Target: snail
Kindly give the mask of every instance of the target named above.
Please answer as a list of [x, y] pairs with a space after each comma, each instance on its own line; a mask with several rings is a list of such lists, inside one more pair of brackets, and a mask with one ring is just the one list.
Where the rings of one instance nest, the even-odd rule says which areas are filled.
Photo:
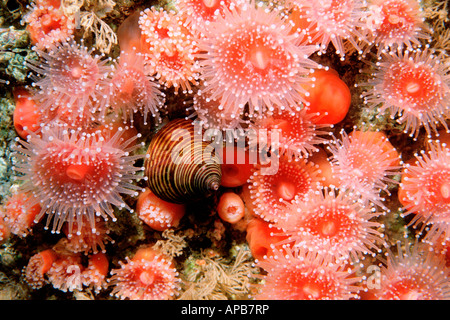
[[181, 119], [175, 119], [168, 123], [158, 131], [150, 142], [145, 161], [145, 174], [147, 177], [148, 185], [152, 192], [163, 200], [174, 203], [186, 203], [206, 197], [215, 191], [218, 190], [221, 182], [221, 166], [219, 158], [214, 152], [207, 153], [208, 142], [202, 140], [202, 133], [194, 130], [198, 130], [191, 120]]

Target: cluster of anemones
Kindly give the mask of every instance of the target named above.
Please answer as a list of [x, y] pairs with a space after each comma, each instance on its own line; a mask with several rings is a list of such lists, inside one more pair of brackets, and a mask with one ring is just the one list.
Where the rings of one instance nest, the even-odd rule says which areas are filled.
[[[321, 159], [321, 152], [305, 160], [323, 170], [317, 175], [323, 177], [321, 182], [312, 187], [298, 176], [303, 171], [296, 169], [288, 173], [290, 180], [286, 178], [281, 159], [279, 171], [273, 176], [252, 175], [243, 194], [246, 206], [254, 216], [247, 227], [247, 240], [259, 267], [265, 270], [265, 276], [257, 276], [263, 280], [255, 299], [346, 299], [358, 297], [364, 299], [449, 299], [448, 268], [446, 264], [446, 253], [449, 238], [448, 209], [448, 147], [439, 140], [430, 143], [429, 151], [416, 156], [415, 162], [402, 163], [398, 153], [382, 132], [355, 131], [348, 134], [344, 132], [329, 145], [331, 157]], [[404, 216], [413, 215], [410, 226], [418, 227], [423, 240], [415, 244], [412, 251], [407, 242], [405, 250], [399, 245], [397, 250], [389, 251], [387, 262], [382, 258], [383, 268], [372, 277], [380, 277], [368, 286], [367, 277], [355, 277], [365, 270], [359, 270], [359, 263], [370, 254], [373, 259], [379, 257], [390, 239], [385, 239], [384, 226], [381, 221], [385, 215], [391, 215], [385, 204], [385, 196], [390, 194], [389, 189], [399, 183], [393, 176], [402, 174], [399, 192], [399, 201], [403, 204]], [[303, 193], [295, 194], [299, 189], [294, 182], [308, 189]], [[257, 183], [257, 178], [267, 180], [265, 184]], [[323, 184], [331, 185], [332, 189], [322, 188]], [[445, 249], [434, 250], [432, 246]]]
[[370, 13], [366, 19], [370, 27], [370, 43], [379, 47], [377, 54], [378, 61], [372, 65], [371, 81], [359, 84], [367, 89], [361, 94], [369, 108], [375, 108], [381, 112], [388, 111], [391, 117], [404, 127], [404, 132], [416, 138], [422, 125], [430, 137], [432, 132], [437, 132], [439, 124], [443, 126], [448, 130], [445, 119], [448, 118], [450, 105], [448, 97], [450, 84], [449, 67], [441, 63], [442, 54], [438, 55], [430, 48], [428, 44], [424, 45], [423, 41], [431, 39], [430, 30], [425, 23], [420, 3], [414, 0], [392, 0], [388, 1], [374, 1], [369, 5]]
[[[421, 299], [448, 299], [450, 291], [448, 260], [448, 215], [446, 211], [445, 170], [448, 161], [437, 162], [428, 166], [433, 175], [427, 169], [418, 166], [407, 172], [415, 175], [405, 174], [401, 201], [405, 203], [406, 214], [416, 214], [410, 225], [424, 224], [420, 231], [425, 233], [424, 240], [415, 243], [412, 248], [408, 243], [398, 245], [397, 249], [387, 251], [387, 261], [379, 257], [390, 239], [385, 239], [384, 227], [380, 220], [386, 213], [376, 208], [382, 208], [371, 200], [363, 199], [362, 195], [343, 187], [339, 189], [316, 188], [311, 190], [298, 201], [287, 202], [280, 199], [280, 203], [286, 207], [280, 211], [284, 214], [279, 218], [280, 206], [274, 207], [266, 206], [262, 216], [257, 216], [259, 208], [254, 206], [249, 192], [242, 194], [248, 208], [254, 214], [247, 226], [247, 240], [257, 265], [266, 272], [256, 278], [262, 280], [254, 297], [258, 299]], [[368, 260], [381, 259], [382, 267], [375, 266], [375, 274], [365, 275], [369, 270], [362, 269], [368, 254], [373, 257]], [[428, 164], [437, 150], [431, 149], [429, 157], [419, 158], [418, 164]], [[443, 160], [444, 156], [441, 152], [439, 160]], [[273, 212], [277, 212], [277, 217], [273, 218]], [[424, 208], [432, 208], [431, 212]], [[256, 192], [253, 197], [260, 195]]]
[[[47, 27], [63, 21], [61, 17], [54, 17], [57, 13], [62, 15], [57, 5], [45, 2], [36, 4], [26, 21], [29, 28], [37, 27], [43, 35], [37, 39], [35, 50], [41, 58], [37, 61], [28, 61], [27, 65], [34, 72], [31, 76], [32, 88], [15, 90], [16, 106], [14, 114], [14, 125], [21, 139], [16, 140], [14, 169], [20, 174], [18, 179], [23, 181], [19, 189], [28, 195], [27, 206], [41, 205], [41, 209], [34, 221], [39, 221], [43, 215], [48, 214], [47, 226], [53, 221], [53, 232], [59, 232], [67, 221], [68, 233], [80, 236], [86, 224], [96, 234], [96, 216], [114, 219], [114, 207], [130, 209], [121, 195], [137, 196], [141, 188], [132, 184], [141, 168], [134, 165], [142, 156], [133, 154], [141, 145], [135, 142], [140, 136], [133, 127], [134, 113], [142, 113], [146, 125], [148, 117], [158, 118], [163, 102], [163, 95], [147, 71], [143, 57], [138, 54], [121, 55], [120, 60], [114, 63], [102, 56], [96, 55], [81, 42], [77, 42], [69, 33], [63, 36], [53, 28]], [[42, 10], [52, 11], [40, 16], [39, 25], [32, 18]]]
[[[108, 268], [105, 245], [112, 241], [105, 220], [113, 219], [115, 208], [131, 210], [125, 197], [138, 196], [136, 211], [141, 220], [153, 230], [162, 231], [179, 225], [187, 207], [161, 200], [150, 191], [132, 184], [141, 169], [134, 164], [144, 156], [133, 154], [140, 147], [134, 125], [134, 114], [141, 113], [146, 125], [149, 119], [159, 121], [165, 95], [172, 90], [192, 95], [192, 109], [207, 129], [234, 129], [250, 125], [254, 129], [280, 132], [280, 140], [258, 141], [277, 163], [276, 170], [264, 163], [250, 164], [248, 157], [252, 145], [236, 149], [232, 161], [222, 155], [222, 188], [216, 209], [222, 221], [247, 232], [247, 241], [259, 267], [265, 271], [256, 299], [355, 299], [365, 277], [357, 277], [359, 263], [368, 255], [377, 256], [385, 244], [381, 220], [388, 211], [384, 202], [402, 167], [399, 154], [383, 132], [357, 130], [333, 134], [332, 129], [346, 117], [351, 101], [350, 89], [335, 70], [315, 62], [311, 55], [324, 54], [331, 44], [342, 61], [353, 49], [366, 56], [372, 49], [380, 61], [373, 65], [373, 79], [359, 85], [366, 89], [362, 95], [368, 108], [390, 111], [407, 133], [417, 138], [422, 125], [430, 136], [442, 126], [447, 130], [450, 77], [447, 66], [441, 65], [431, 49], [421, 50], [421, 41], [429, 38], [418, 4], [413, 0], [368, 1], [350, 0], [317, 1], [291, 0], [277, 7], [253, 1], [211, 1], [177, 0], [173, 11], [152, 7], [130, 15], [117, 30], [121, 52], [117, 61], [98, 56], [71, 37], [71, 24], [49, 1], [40, 3], [27, 18], [30, 31], [37, 26], [41, 34], [33, 39], [41, 61], [27, 63], [34, 72], [32, 90], [16, 90], [15, 127], [20, 137], [16, 147], [14, 168], [19, 174], [21, 198], [13, 197], [0, 215], [0, 243], [11, 233], [24, 236], [44, 215], [48, 216], [46, 227], [53, 221], [52, 231], [65, 233], [66, 237], [55, 247], [38, 253], [31, 258], [25, 272], [28, 283], [36, 289], [48, 283], [63, 291], [105, 288]], [[423, 224], [427, 242], [449, 241], [448, 203], [450, 198], [448, 149], [444, 143], [417, 157], [417, 162], [404, 165], [399, 195], [406, 215], [416, 214], [410, 225]], [[142, 248], [111, 272], [112, 295], [124, 299], [169, 299], [175, 297], [179, 289], [178, 273], [171, 259], [151, 248]], [[423, 298], [448, 297], [448, 282], [440, 276], [448, 273], [440, 258], [423, 258], [423, 251], [410, 253], [390, 254], [382, 273], [384, 284], [374, 295], [378, 298]], [[425, 291], [433, 281], [441, 290], [435, 295], [413, 291], [392, 294], [396, 279], [411, 279], [408, 270], [422, 264], [427, 268], [413, 275]], [[240, 154], [246, 159], [242, 165], [235, 161]]]
[[[376, 220], [384, 213], [376, 210], [372, 206], [359, 202], [357, 197], [344, 189], [339, 190], [317, 187], [311, 189], [298, 200], [284, 202], [283, 217], [271, 222], [255, 216], [249, 224], [247, 239], [253, 254], [257, 259], [257, 265], [266, 271], [263, 281], [255, 298], [268, 299], [346, 299], [358, 297], [357, 292], [363, 288], [355, 285], [362, 280], [354, 275], [358, 269], [358, 263], [368, 254], [375, 256], [380, 252], [384, 242], [381, 223]], [[267, 207], [265, 212], [270, 212], [271, 208]]]
[[109, 268], [108, 256], [102, 252], [90, 253], [86, 263], [80, 253], [72, 251], [66, 240], [62, 239], [54, 247], [36, 253], [29, 260], [24, 270], [25, 281], [34, 289], [38, 289], [50, 284], [55, 288], [64, 292], [81, 291], [86, 288], [98, 293], [109, 286], [113, 287], [111, 294], [123, 299], [144, 300], [154, 300], [169, 299], [175, 296], [179, 288], [178, 274], [172, 264], [171, 259], [165, 256], [157, 251], [147, 247], [138, 249], [132, 259], [127, 258], [125, 263], [120, 262], [120, 268], [111, 270], [111, 278], [107, 279]]
[[[34, 223], [47, 216], [46, 228], [51, 228], [52, 232], [66, 234], [58, 245], [31, 258], [24, 274], [31, 287], [38, 288], [48, 282], [61, 291], [70, 291], [92, 288], [98, 291], [106, 287], [105, 278], [109, 270], [106, 258], [106, 245], [113, 242], [106, 220], [116, 221], [114, 210], [134, 210], [127, 204], [126, 197], [137, 196], [143, 188], [132, 183], [140, 178], [141, 167], [135, 164], [144, 157], [135, 152], [144, 145], [136, 141], [141, 137], [133, 126], [134, 113], [142, 113], [145, 125], [149, 117], [157, 119], [163, 103], [163, 95], [144, 65], [144, 58], [137, 54], [132, 56], [123, 54], [117, 63], [95, 54], [68, 34], [63, 35], [59, 28], [57, 33], [52, 26], [65, 21], [58, 7], [41, 4], [34, 8], [26, 20], [31, 33], [37, 27], [42, 35], [32, 41], [41, 60], [27, 62], [28, 67], [34, 72], [30, 77], [33, 82], [31, 88], [15, 90], [16, 108], [14, 114], [14, 125], [19, 136], [14, 147], [13, 169], [17, 172], [17, 191], [5, 202], [1, 216], [1, 242], [11, 234], [26, 237]], [[40, 21], [31, 20], [39, 13]]]
[[[381, 252], [385, 242], [381, 218], [385, 215], [383, 193], [388, 194], [388, 187], [396, 183], [390, 176], [398, 174], [401, 167], [398, 153], [382, 132], [353, 130], [349, 135], [342, 131], [342, 137], [317, 142], [314, 146], [319, 151], [301, 159], [291, 153], [282, 152], [278, 155], [276, 168], [272, 173], [267, 166], [260, 164], [250, 170], [250, 176], [244, 185], [242, 196], [246, 208], [250, 213], [246, 230], [248, 243], [258, 266], [265, 270], [264, 281], [255, 297], [263, 299], [346, 299], [358, 297], [357, 292], [362, 290], [360, 277], [353, 276], [358, 272], [358, 263], [368, 255], [374, 257]], [[330, 157], [321, 148], [324, 144], [329, 146]]]
[[[343, 131], [328, 141], [325, 134], [344, 118], [349, 108], [321, 109], [328, 104], [319, 98], [338, 101], [345, 106], [350, 104], [350, 96], [346, 94], [345, 86], [339, 91], [337, 74], [319, 69], [308, 76], [302, 87], [308, 93], [294, 104], [274, 102], [268, 98], [263, 102], [249, 99], [243, 103], [237, 102], [240, 106], [246, 105], [250, 115], [257, 114], [251, 121], [255, 123], [255, 128], [279, 129], [283, 140], [276, 145], [268, 143], [273, 156], [279, 152], [278, 167], [269, 175], [264, 165], [257, 165], [244, 187], [242, 196], [246, 207], [253, 216], [247, 227], [247, 239], [253, 254], [258, 260], [258, 265], [267, 272], [259, 294], [261, 298], [348, 299], [355, 291], [344, 289], [345, 295], [324, 294], [316, 280], [307, 281], [303, 278], [315, 272], [300, 267], [306, 261], [315, 261], [315, 270], [342, 263], [347, 266], [346, 275], [355, 271], [355, 263], [370, 252], [375, 257], [385, 245], [383, 226], [379, 221], [386, 213], [385, 197], [390, 195], [390, 188], [399, 183], [395, 176], [401, 173], [402, 164], [399, 154], [383, 132], [354, 130], [350, 134]], [[398, 122], [405, 125], [405, 132], [416, 136], [423, 125], [429, 134], [441, 125], [447, 128], [445, 120], [448, 115], [448, 72], [443, 65], [438, 66], [439, 57], [432, 56], [429, 49], [422, 51], [413, 47], [429, 37], [418, 7], [413, 1], [372, 2], [367, 7], [357, 1], [330, 1], [314, 4], [302, 1], [291, 1], [295, 5], [286, 14], [301, 35], [304, 44], [319, 44], [322, 51], [332, 42], [339, 54], [344, 57], [344, 45], [338, 41], [347, 40], [361, 53], [364, 46], [366, 55], [372, 44], [382, 49], [375, 53], [382, 57], [397, 57], [413, 71], [402, 74], [403, 66], [391, 71], [390, 79], [377, 74], [379, 80], [363, 84], [370, 88], [363, 96], [375, 108], [382, 102], [380, 112], [391, 107], [392, 117], [402, 112]], [[250, 86], [240, 85], [249, 90], [247, 94], [231, 87], [225, 92], [219, 92], [221, 77], [225, 72], [223, 60], [216, 60], [211, 89], [211, 101], [217, 101], [220, 110], [225, 110], [231, 98], [242, 98], [256, 91]], [[412, 195], [412, 190], [409, 197], [408, 214], [415, 210], [418, 214], [413, 222], [431, 224], [427, 239], [435, 239], [448, 232], [443, 216], [424, 217], [417, 205], [419, 200], [423, 202], [423, 193]], [[445, 175], [428, 194], [433, 200], [446, 199]], [[357, 19], [357, 23], [350, 24], [355, 30], [338, 26], [346, 19]], [[320, 152], [320, 145], [328, 143], [329, 159]], [[327, 96], [326, 83], [331, 83], [336, 93]], [[321, 271], [321, 281], [332, 283], [325, 271]], [[314, 119], [311, 126], [304, 125], [304, 115]], [[410, 183], [417, 189], [423, 189], [425, 181]], [[445, 157], [442, 151], [438, 157], [433, 151], [436, 164]], [[209, 68], [209, 56], [204, 55], [202, 63]], [[243, 77], [237, 72], [233, 74], [235, 83]], [[354, 8], [352, 14], [345, 15], [344, 8]], [[228, 109], [227, 114], [234, 114], [240, 108]], [[224, 46], [224, 52], [231, 56], [232, 50]], [[265, 56], [261, 53], [258, 61], [262, 63]], [[436, 172], [440, 176], [445, 172], [443, 168]], [[440, 213], [443, 205], [435, 203]], [[304, 163], [312, 169], [306, 172]], [[401, 104], [409, 105], [401, 110]], [[421, 163], [430, 162], [427, 157]], [[214, 47], [213, 54], [220, 51]], [[346, 284], [357, 282], [351, 279]], [[322, 187], [328, 184], [332, 189]], [[215, 46], [220, 42], [213, 40]]]
[[33, 289], [39, 289], [49, 283], [55, 288], [64, 292], [82, 291], [85, 288], [93, 289], [96, 293], [107, 287], [106, 277], [109, 269], [109, 262], [106, 254], [101, 252], [90, 255], [86, 264], [82, 262], [82, 258], [81, 254], [68, 251], [57, 251], [58, 244], [54, 248], [46, 249], [35, 254], [30, 258], [28, 263], [24, 270], [25, 280]]
[[[368, 21], [373, 27], [369, 38], [372, 44], [378, 45], [378, 61], [372, 65], [371, 80], [359, 85], [366, 88], [362, 95], [367, 106], [379, 113], [386, 112], [402, 126], [404, 132], [417, 141], [421, 127], [425, 129], [428, 138], [436, 137], [429, 144], [428, 151], [417, 152], [414, 157], [401, 163], [386, 154], [386, 165], [391, 158], [391, 166], [401, 165], [402, 174], [398, 192], [398, 198], [402, 205], [402, 215], [410, 220], [408, 225], [418, 229], [423, 240], [410, 251], [407, 243], [405, 250], [398, 246], [397, 257], [391, 252], [384, 270], [381, 290], [376, 294], [379, 299], [441, 299], [448, 296], [448, 281], [439, 277], [446, 277], [448, 272], [439, 254], [431, 253], [423, 243], [427, 242], [432, 246], [443, 246], [448, 240], [448, 196], [447, 191], [449, 158], [445, 137], [448, 133], [450, 79], [449, 66], [440, 62], [445, 56], [436, 54], [430, 45], [423, 43], [431, 38], [430, 31], [424, 21], [420, 5], [417, 1], [392, 1], [373, 1], [369, 6], [372, 14], [368, 16]], [[407, 269], [416, 270], [408, 275]], [[384, 179], [387, 183], [389, 178], [385, 174]]]
[[[343, 60], [346, 53], [345, 41], [362, 53], [367, 54], [373, 45], [379, 48], [377, 55], [395, 57], [394, 49], [404, 53], [396, 53], [406, 63], [411, 60], [408, 50], [416, 50], [414, 69], [418, 73], [405, 73], [404, 80], [398, 81], [393, 77], [366, 83], [369, 88], [363, 95], [373, 108], [384, 102], [379, 111], [390, 108], [393, 114], [402, 113], [398, 121], [405, 124], [405, 132], [417, 134], [422, 125], [429, 132], [437, 129], [436, 120], [445, 126], [448, 73], [444, 67], [437, 67], [438, 58], [412, 47], [429, 37], [418, 6], [411, 1], [372, 2], [368, 5], [358, 1], [325, 1], [312, 4], [305, 1], [291, 1], [282, 9], [251, 2], [216, 11], [214, 20], [205, 24], [198, 41], [200, 86], [193, 100], [193, 107], [207, 128], [230, 129], [251, 123], [255, 129], [280, 130], [281, 142], [266, 141], [269, 152], [278, 157], [279, 166], [270, 174], [262, 163], [253, 169], [235, 164], [223, 164], [224, 188], [245, 187], [241, 199], [230, 189], [221, 195], [216, 211], [223, 220], [237, 226], [239, 221], [245, 220], [245, 209], [249, 210], [253, 216], [247, 227], [247, 239], [260, 267], [266, 270], [265, 284], [272, 283], [274, 293], [264, 296], [270, 285], [261, 286], [262, 297], [351, 298], [355, 291], [351, 285], [339, 295], [319, 294], [320, 288], [312, 288], [311, 283], [301, 283], [295, 288], [291, 277], [283, 278], [279, 265], [297, 264], [305, 260], [314, 260], [315, 268], [329, 268], [322, 273], [343, 271], [330, 267], [342, 262], [347, 266], [345, 274], [356, 272], [353, 265], [368, 253], [375, 256], [384, 246], [383, 224], [378, 221], [386, 214], [385, 196], [390, 194], [390, 188], [398, 183], [394, 176], [400, 173], [401, 165], [400, 156], [383, 132], [355, 130], [349, 134], [344, 131], [329, 140], [327, 136], [333, 127], [344, 119], [350, 106], [350, 91], [336, 72], [313, 62], [309, 57], [315, 52], [323, 53], [331, 42]], [[314, 156], [324, 143], [329, 145], [329, 160]], [[289, 283], [293, 291], [302, 289], [303, 294], [283, 296], [283, 285]], [[180, 7], [180, 14], [191, 8], [195, 5], [184, 1]], [[391, 97], [394, 89], [400, 94], [410, 94], [412, 98]], [[399, 105], [408, 100], [413, 102], [403, 110]], [[186, 26], [195, 25], [199, 18], [192, 18]], [[289, 260], [277, 261], [287, 253]], [[357, 280], [342, 281], [347, 286]], [[392, 71], [392, 75], [404, 70], [400, 68]], [[322, 187], [330, 184], [331, 190]]]
[[[301, 35], [293, 25], [292, 16], [286, 16], [284, 10], [252, 1], [223, 1], [219, 2], [199, 1], [176, 1], [175, 6], [179, 11], [168, 11], [153, 7], [132, 15], [124, 21], [118, 32], [121, 49], [127, 53], [136, 51], [143, 54], [146, 65], [152, 74], [162, 85], [194, 94], [193, 107], [205, 126], [220, 129], [235, 129], [250, 123], [246, 118], [258, 122], [263, 116], [289, 121], [289, 116], [294, 120], [302, 108], [302, 104], [311, 105], [298, 121], [305, 135], [298, 141], [292, 141], [292, 150], [301, 154], [310, 151], [310, 145], [321, 132], [314, 134], [314, 126], [319, 123], [328, 125], [341, 121], [348, 110], [350, 102], [349, 90], [336, 73], [323, 74], [319, 72], [307, 77], [312, 69], [322, 69], [321, 65], [309, 58], [312, 54], [326, 48], [324, 43], [328, 44], [327, 39], [340, 39], [340, 43], [347, 41], [355, 43], [355, 32], [348, 31], [343, 35], [325, 36], [322, 47], [312, 41], [314, 37]], [[333, 85], [340, 85], [339, 97], [332, 97], [337, 103], [335, 110], [340, 110], [336, 116], [328, 121], [326, 110], [320, 109], [319, 94], [311, 94], [312, 88], [319, 84], [330, 85], [330, 96], [337, 92], [332, 90]], [[356, 14], [361, 5], [347, 7], [352, 21], [362, 21], [362, 14]], [[296, 7], [296, 3], [288, 3], [286, 9]], [[343, 8], [332, 8], [337, 12]]]

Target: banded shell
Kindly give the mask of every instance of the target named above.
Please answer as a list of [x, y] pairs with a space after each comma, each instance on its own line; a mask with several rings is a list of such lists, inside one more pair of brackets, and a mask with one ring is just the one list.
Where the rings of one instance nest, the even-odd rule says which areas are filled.
[[[177, 119], [168, 123], [159, 131], [155, 135], [151, 141], [147, 152], [145, 166], [145, 173], [148, 178], [148, 185], [152, 192], [162, 199], [169, 202], [176, 203], [186, 203], [206, 197], [219, 188], [221, 180], [221, 167], [219, 157], [210, 152], [209, 154], [203, 151], [209, 144], [202, 140], [202, 132], [198, 132], [194, 135], [194, 126], [191, 120]], [[203, 159], [203, 154], [208, 155]]]

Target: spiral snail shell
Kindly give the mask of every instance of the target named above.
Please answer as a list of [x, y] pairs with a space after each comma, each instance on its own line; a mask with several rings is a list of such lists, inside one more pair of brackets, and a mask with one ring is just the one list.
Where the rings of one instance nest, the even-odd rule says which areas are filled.
[[194, 126], [191, 120], [177, 119], [168, 123], [159, 131], [155, 135], [151, 141], [147, 152], [145, 166], [145, 173], [148, 179], [148, 185], [154, 194], [163, 200], [174, 203], [187, 203], [208, 196], [219, 188], [221, 181], [221, 165], [218, 156], [211, 153], [205, 157], [205, 149], [208, 145], [208, 143], [195, 136]]

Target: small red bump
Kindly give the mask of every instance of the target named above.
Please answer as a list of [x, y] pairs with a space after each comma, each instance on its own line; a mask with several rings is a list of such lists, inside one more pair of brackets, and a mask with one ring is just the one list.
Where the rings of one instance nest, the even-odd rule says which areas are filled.
[[245, 207], [243, 201], [240, 196], [233, 192], [225, 192], [221, 197], [217, 206], [217, 210], [219, 215], [221, 219], [232, 224], [237, 222], [243, 218], [245, 214]]
[[40, 123], [41, 117], [38, 106], [33, 99], [31, 94], [26, 90], [22, 88], [14, 89], [14, 96], [16, 104], [13, 116], [13, 120], [15, 129], [17, 133], [21, 138], [26, 139], [30, 132], [36, 132], [40, 127]]
[[310, 104], [306, 108], [307, 112], [313, 114], [318, 114], [321, 116], [317, 119], [316, 124], [336, 124], [342, 121], [348, 113], [351, 102], [351, 95], [350, 90], [346, 83], [342, 81], [335, 71], [317, 70], [310, 75], [310, 82], [305, 85], [305, 89], [309, 92], [309, 96], [305, 96], [305, 100]]

